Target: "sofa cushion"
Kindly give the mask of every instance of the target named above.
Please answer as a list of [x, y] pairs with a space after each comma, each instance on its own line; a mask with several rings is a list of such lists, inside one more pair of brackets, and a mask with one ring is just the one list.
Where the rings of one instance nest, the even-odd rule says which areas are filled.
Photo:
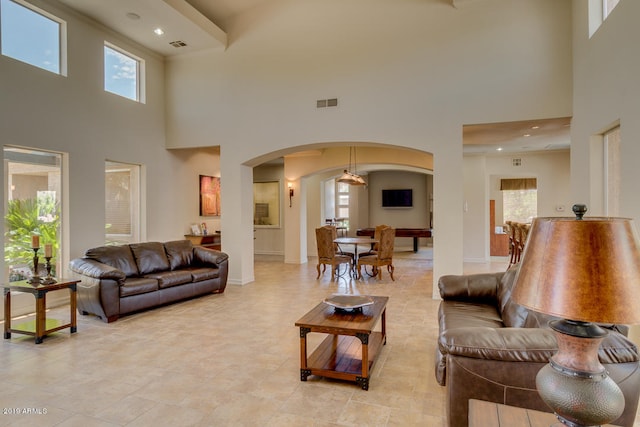
[[90, 249], [86, 251], [85, 256], [87, 258], [93, 259], [99, 262], [113, 267], [123, 272], [128, 277], [138, 276], [139, 272], [132, 252], [129, 245], [120, 245], [118, 246], [103, 246]]
[[207, 267], [199, 268], [190, 268], [186, 270], [190, 272], [193, 282], [197, 282], [211, 279], [215, 279], [219, 277], [219, 269], [215, 268], [205, 268]]
[[159, 289], [161, 289], [183, 284], [192, 282], [192, 277], [190, 272], [185, 270], [178, 270], [176, 271], [168, 271], [153, 273], [144, 276], [144, 277], [153, 279], [157, 280]]
[[171, 270], [189, 267], [193, 260], [193, 246], [191, 241], [187, 240], [179, 240], [164, 243], [165, 250], [168, 258]]
[[158, 290], [158, 281], [154, 279], [150, 278], [128, 278], [120, 288], [120, 297], [124, 297], [141, 294], [152, 292]]
[[498, 295], [497, 293], [499, 307], [502, 317], [502, 321], [506, 327], [524, 327], [529, 314], [529, 310], [513, 301], [511, 297], [516, 275], [518, 270], [517, 265], [507, 270], [503, 275], [498, 286]]
[[140, 275], [145, 275], [151, 273], [170, 270], [169, 262], [163, 244], [159, 242], [147, 242], [143, 243], [129, 244], [137, 265], [138, 269]]

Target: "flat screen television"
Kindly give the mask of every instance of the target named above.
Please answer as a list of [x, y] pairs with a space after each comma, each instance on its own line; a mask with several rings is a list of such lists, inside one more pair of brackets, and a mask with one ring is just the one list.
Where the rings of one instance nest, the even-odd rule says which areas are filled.
[[382, 189], [382, 207], [412, 207], [412, 189]]

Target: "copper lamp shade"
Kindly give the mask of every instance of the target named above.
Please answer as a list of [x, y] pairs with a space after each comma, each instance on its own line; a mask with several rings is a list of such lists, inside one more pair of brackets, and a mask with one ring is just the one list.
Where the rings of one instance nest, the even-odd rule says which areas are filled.
[[569, 218], [535, 218], [532, 224], [516, 280], [513, 297], [516, 302], [535, 311], [573, 320], [601, 323], [640, 324], [640, 251], [637, 236], [631, 220], [622, 218], [598, 218], [592, 217], [580, 220]]
[[582, 218], [586, 209], [585, 205], [574, 205], [577, 218], [537, 218], [533, 221], [514, 286], [513, 300], [529, 309], [561, 318], [549, 324], [555, 332], [558, 344], [558, 351], [536, 376], [536, 385], [541, 398], [551, 407], [563, 424], [573, 427], [596, 426], [608, 423], [618, 418], [624, 410], [624, 397], [618, 386], [608, 375], [598, 358], [598, 348], [607, 331], [596, 324], [640, 324], [640, 245], [632, 220], [623, 218]]

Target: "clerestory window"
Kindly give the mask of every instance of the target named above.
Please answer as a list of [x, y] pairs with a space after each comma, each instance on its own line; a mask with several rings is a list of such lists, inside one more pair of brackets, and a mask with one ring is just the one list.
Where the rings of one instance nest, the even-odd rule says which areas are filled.
[[0, 0], [0, 48], [2, 55], [9, 57], [56, 74], [66, 75], [66, 23], [57, 17], [22, 0]]

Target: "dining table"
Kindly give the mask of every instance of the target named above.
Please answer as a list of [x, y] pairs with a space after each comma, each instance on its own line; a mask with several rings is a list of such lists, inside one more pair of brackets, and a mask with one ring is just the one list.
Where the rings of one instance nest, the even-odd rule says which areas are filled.
[[368, 245], [372, 249], [375, 243], [379, 243], [379, 240], [377, 239], [366, 237], [337, 237], [333, 242], [339, 245], [354, 245], [354, 262], [353, 266], [352, 273], [355, 278], [358, 278], [357, 268], [358, 256], [359, 258], [358, 249], [358, 245]]

